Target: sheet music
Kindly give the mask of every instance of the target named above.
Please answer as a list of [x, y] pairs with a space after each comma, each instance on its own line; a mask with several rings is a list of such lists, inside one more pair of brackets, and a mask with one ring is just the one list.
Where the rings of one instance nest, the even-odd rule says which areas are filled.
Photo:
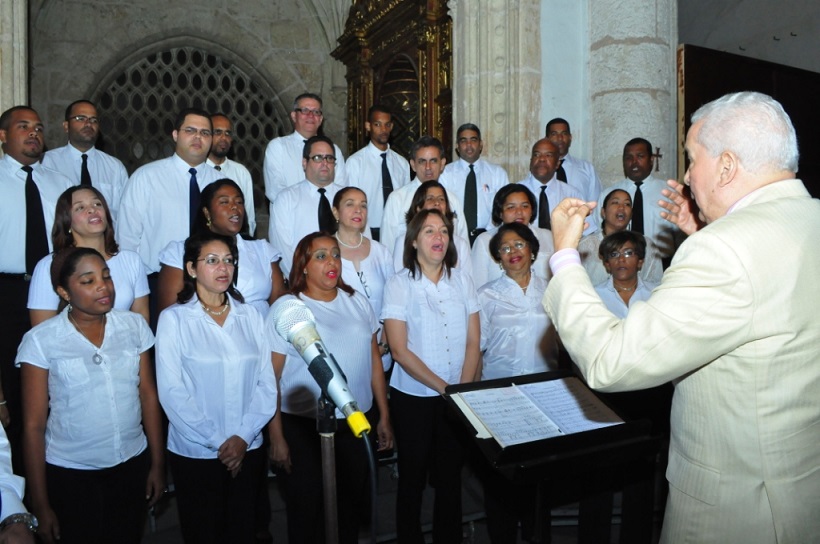
[[555, 380], [525, 384], [518, 387], [567, 434], [586, 431], [623, 423], [623, 420], [601, 401], [577, 378], [566, 378]]

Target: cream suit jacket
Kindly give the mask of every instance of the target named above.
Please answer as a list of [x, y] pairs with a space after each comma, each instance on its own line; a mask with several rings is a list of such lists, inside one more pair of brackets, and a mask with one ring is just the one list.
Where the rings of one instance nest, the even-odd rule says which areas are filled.
[[601, 303], [582, 267], [571, 265], [555, 274], [542, 300], [566, 347], [593, 388], [608, 391], [642, 390], [674, 379], [675, 387], [671, 417], [671, 439], [667, 476], [670, 488], [661, 541], [668, 543], [807, 543], [820, 541], [820, 243], [820, 201], [813, 200], [798, 179], [770, 184], [742, 198], [733, 211], [688, 238], [680, 247], [670, 267], [648, 301], [633, 305], [626, 319], [619, 321]]

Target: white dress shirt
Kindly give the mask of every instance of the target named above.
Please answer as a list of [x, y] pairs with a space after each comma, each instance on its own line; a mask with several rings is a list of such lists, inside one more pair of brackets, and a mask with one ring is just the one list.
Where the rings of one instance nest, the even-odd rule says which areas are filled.
[[526, 292], [506, 274], [478, 289], [478, 300], [480, 305], [481, 335], [481, 347], [483, 354], [482, 379], [493, 379], [542, 372], [557, 368], [558, 356], [557, 333], [540, 302], [547, 287], [547, 281], [532, 272]]
[[[659, 200], [668, 200], [660, 191], [667, 188], [666, 182], [650, 175], [642, 183], [641, 187], [644, 217], [644, 236], [653, 242], [661, 258], [671, 257], [685, 237], [681, 231], [672, 223], [662, 218], [659, 213], [665, 210], [658, 205]], [[607, 194], [616, 189], [620, 189], [628, 192], [633, 203], [636, 191], [636, 184], [631, 180], [626, 178], [607, 188], [601, 195], [599, 202], [599, 209], [601, 209], [603, 201]]]
[[[421, 182], [416, 177], [412, 182], [391, 193], [386, 204], [380, 232], [380, 242], [390, 249], [395, 248], [396, 240], [403, 236], [406, 229], [405, 215], [410, 207], [416, 190], [421, 186]], [[454, 193], [447, 189], [447, 195], [451, 210], [456, 213], [455, 223], [456, 235], [468, 240], [468, 234], [461, 203]]]
[[[599, 248], [604, 236], [602, 231], [600, 230], [582, 238], [577, 248], [583, 265], [589, 275], [591, 283], [595, 285], [605, 281], [609, 276], [599, 256]], [[658, 251], [650, 239], [646, 238], [647, 243], [643, 265], [638, 274], [643, 280], [652, 284], [660, 283], [663, 275], [663, 265]]]
[[[479, 158], [473, 165], [476, 178], [477, 212], [476, 228], [492, 229], [492, 209], [494, 197], [498, 190], [509, 183], [508, 175], [503, 168]], [[447, 164], [439, 180], [446, 189], [451, 192], [463, 203], [465, 202], [466, 179], [469, 174], [471, 164], [463, 159]], [[462, 222], [467, 223], [465, 217]]]
[[[336, 297], [328, 302], [315, 300], [302, 293], [297, 297], [313, 312], [317, 332], [345, 375], [349, 390], [361, 411], [366, 413], [372, 406], [373, 399], [372, 386], [372, 337], [379, 328], [379, 324], [367, 299], [356, 291], [353, 296], [338, 289]], [[273, 316], [277, 314], [276, 306], [296, 297], [292, 295], [285, 295], [276, 300], [266, 319], [266, 332], [271, 344], [271, 351], [286, 356], [284, 368], [280, 379], [281, 411], [288, 414], [315, 418], [318, 400], [321, 394], [320, 387], [308, 370], [308, 366], [293, 346], [277, 333]], [[336, 413], [337, 419], [345, 419], [338, 407]]]
[[243, 193], [245, 210], [245, 214], [248, 220], [249, 230], [249, 234], [254, 235], [256, 228], [255, 209], [252, 177], [247, 168], [242, 164], [227, 158], [220, 165], [216, 165], [209, 157], [205, 163], [215, 169], [219, 167], [217, 171], [217, 179], [227, 178], [235, 181]]
[[[472, 278], [473, 267], [470, 257], [470, 246], [468, 240], [456, 234], [453, 239], [457, 255], [457, 260], [454, 268], [458, 268], [462, 273]], [[395, 270], [400, 270], [404, 269], [403, 256], [406, 231], [396, 241], [393, 253], [393, 262]]]
[[[493, 228], [482, 234], [475, 240], [471, 254], [473, 280], [476, 286], [480, 287], [503, 276], [504, 272], [499, 263], [494, 260], [489, 249], [489, 242], [498, 230], [498, 226]], [[551, 231], [537, 227], [533, 224], [528, 224], [530, 229], [539, 241], [539, 250], [535, 261], [532, 266], [533, 272], [540, 277], [548, 281], [552, 275], [548, 265], [549, 259], [554, 252], [554, 245]]]
[[[583, 196], [578, 189], [558, 180], [554, 174], [552, 179], [547, 182], [546, 187], [546, 194], [548, 201], [550, 214], [559, 203], [565, 198], [574, 198], [583, 199]], [[536, 206], [539, 203], [542, 183], [529, 174], [527, 178], [518, 182], [528, 188], [535, 196]], [[596, 214], [592, 214], [587, 218], [590, 225], [584, 232], [584, 236], [597, 230], [597, 222], [592, 216]], [[538, 219], [534, 220], [537, 224]]]
[[28, 512], [22, 502], [25, 486], [25, 479], [12, 473], [11, 460], [11, 448], [4, 427], [0, 424], [0, 503], [2, 506], [2, 511], [0, 511], [0, 521], [13, 514]]
[[648, 300], [653, 290], [658, 285], [653, 283], [645, 283], [638, 275], [636, 288], [631, 297], [628, 306], [624, 303], [613, 283], [611, 275], [607, 280], [596, 285], [595, 289], [608, 309], [619, 319], [625, 319], [629, 310], [636, 302]]
[[[136, 253], [126, 250], [121, 250], [106, 262], [115, 288], [114, 308], [121, 310], [130, 310], [135, 299], [149, 295], [150, 291], [142, 262]], [[52, 286], [51, 277], [51, 266], [53, 259], [53, 254], [49, 254], [38, 262], [31, 279], [27, 307], [31, 310], [58, 310], [60, 299]]]
[[349, 157], [345, 163], [346, 179], [349, 186], [356, 186], [363, 190], [367, 197], [368, 203], [368, 227], [373, 228], [380, 228], [382, 221], [385, 204], [382, 185], [382, 153], [386, 153], [386, 161], [394, 191], [410, 183], [410, 166], [406, 159], [388, 147], [385, 152], [378, 149], [372, 142]]
[[[29, 364], [48, 371], [49, 412], [45, 434], [45, 458], [47, 463], [61, 467], [85, 470], [111, 467], [127, 461], [146, 449], [147, 441], [141, 423], [142, 417], [138, 386], [140, 381], [140, 355], [154, 345], [154, 338], [143, 317], [133, 312], [113, 310], [107, 313], [102, 345], [98, 349], [69, 322], [67, 307], [58, 315], [41, 323], [26, 333], [19, 348], [15, 365]], [[96, 353], [102, 356], [101, 364], [95, 364], [92, 358]]]
[[[237, 283], [236, 288], [242, 295], [246, 303], [255, 307], [262, 317], [266, 316], [269, 309], [269, 300], [272, 289], [272, 274], [271, 263], [278, 260], [282, 257], [267, 240], [246, 240], [237, 234], [236, 239], [239, 261]], [[182, 270], [184, 254], [184, 241], [170, 242], [159, 256], [161, 264]]]
[[[270, 201], [271, 216], [273, 216], [273, 204], [283, 190], [298, 183], [306, 177], [302, 165], [303, 151], [306, 138], [295, 131], [289, 135], [272, 139], [268, 144], [266, 148], [263, 168], [266, 198]], [[336, 158], [335, 171], [335, 182], [342, 186], [346, 185], [345, 160], [340, 148], [334, 144]]]
[[[386, 288], [382, 319], [395, 319], [406, 323], [407, 337], [407, 348], [413, 353], [435, 374], [450, 385], [459, 383], [466, 353], [469, 316], [479, 311], [476, 293], [471, 280], [456, 269], [452, 269], [449, 278], [445, 272], [436, 284], [417, 271], [416, 278], [410, 277], [408, 269], [404, 269], [391, 278]], [[440, 396], [438, 392], [417, 381], [398, 364], [394, 368], [389, 385], [409, 395], [424, 397]]]
[[157, 383], [160, 402], [169, 420], [168, 449], [172, 452], [189, 458], [216, 459], [218, 450], [226, 440], [235, 435], [243, 439], [251, 451], [262, 444], [261, 430], [275, 414], [277, 401], [276, 385], [262, 316], [251, 306], [231, 299], [231, 309], [223, 325], [219, 326], [202, 308], [195, 294], [188, 303], [171, 305], [160, 314], [157, 330], [156, 355]]
[[598, 201], [602, 190], [602, 183], [595, 170], [593, 165], [588, 161], [574, 157], [568, 153], [563, 159], [561, 166], [563, 166], [567, 179], [567, 183], [578, 190], [585, 201]]
[[[18, 274], [26, 272], [26, 202], [25, 189], [27, 173], [21, 169], [23, 165], [7, 154], [0, 158], [0, 182], [3, 188], [3, 195], [0, 199], [0, 259], [0, 272], [5, 273]], [[32, 165], [32, 177], [39, 191], [42, 204], [49, 250], [53, 250], [51, 235], [57, 200], [64, 191], [73, 185], [67, 177], [37, 162]]]
[[120, 160], [93, 147], [84, 152], [77, 149], [69, 143], [64, 146], [50, 150], [43, 157], [43, 165], [58, 171], [70, 179], [74, 185], [79, 185], [81, 181], [82, 153], [87, 154], [87, 165], [93, 187], [102, 193], [115, 220], [117, 219], [120, 202], [124, 188], [128, 178], [127, 170]]
[[[117, 240], [122, 248], [138, 252], [149, 274], [160, 270], [159, 253], [172, 241], [185, 240], [190, 234], [189, 186], [191, 166], [175, 154], [170, 157], [152, 162], [141, 167], [134, 172], [127, 183], [122, 199], [116, 232]], [[218, 172], [203, 162], [195, 167], [197, 180], [200, 190], [216, 180]]]
[[[319, 231], [318, 208], [321, 196], [318, 190], [320, 187], [303, 178], [302, 182], [291, 186], [282, 191], [272, 205], [269, 226], [269, 239], [271, 243], [282, 255], [280, 266], [286, 279], [289, 275], [295, 249], [301, 239], [308, 234]], [[335, 195], [343, 186], [333, 182], [324, 187], [326, 199], [332, 204]]]

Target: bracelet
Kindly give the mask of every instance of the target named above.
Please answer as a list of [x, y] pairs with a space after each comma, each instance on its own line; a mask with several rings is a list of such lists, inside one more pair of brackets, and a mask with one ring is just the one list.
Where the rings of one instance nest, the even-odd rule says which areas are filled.
[[6, 405], [7, 404], [7, 400], [4, 400], [0, 401], [0, 406]]

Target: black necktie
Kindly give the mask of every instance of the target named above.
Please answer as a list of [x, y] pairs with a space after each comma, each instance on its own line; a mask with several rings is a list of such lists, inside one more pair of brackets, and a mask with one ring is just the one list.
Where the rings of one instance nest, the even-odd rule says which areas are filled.
[[466, 178], [465, 185], [464, 212], [468, 231], [472, 233], [477, 228], [477, 202], [476, 177], [473, 164], [469, 164], [469, 172]]
[[87, 162], [88, 158], [87, 154], [83, 153], [81, 156], [82, 160], [81, 171], [81, 186], [91, 186], [92, 184], [91, 177], [88, 168]]
[[386, 203], [389, 196], [393, 189], [392, 179], [388, 168], [387, 161], [387, 152], [385, 152], [380, 154], [382, 161], [381, 166], [382, 180], [383, 198], [383, 202]]
[[566, 183], [567, 181], [566, 173], [563, 167], [564, 158], [559, 160], [559, 165], [556, 174], [556, 176], [558, 180]]
[[329, 201], [325, 194], [327, 189], [319, 188], [318, 191], [321, 195], [319, 201], [318, 212], [319, 230], [326, 232], [333, 232], [334, 219]]
[[546, 192], [547, 185], [542, 185], [539, 199], [538, 222], [540, 228], [551, 229], [551, 224], [550, 219], [549, 204]]
[[48, 241], [42, 203], [39, 190], [33, 179], [31, 166], [23, 166], [22, 168], [27, 174], [25, 189], [26, 203], [26, 271], [32, 273], [36, 265], [41, 258], [48, 254]]
[[200, 191], [197, 180], [196, 174], [197, 172], [195, 168], [190, 168], [189, 172], [191, 175], [189, 183], [189, 191], [190, 233], [193, 233], [194, 224], [198, 213], [200, 213], [199, 207], [200, 201]]
[[644, 232], [644, 219], [641, 186], [642, 182], [635, 182], [636, 189], [632, 204], [632, 213], [631, 230], [643, 234]]

